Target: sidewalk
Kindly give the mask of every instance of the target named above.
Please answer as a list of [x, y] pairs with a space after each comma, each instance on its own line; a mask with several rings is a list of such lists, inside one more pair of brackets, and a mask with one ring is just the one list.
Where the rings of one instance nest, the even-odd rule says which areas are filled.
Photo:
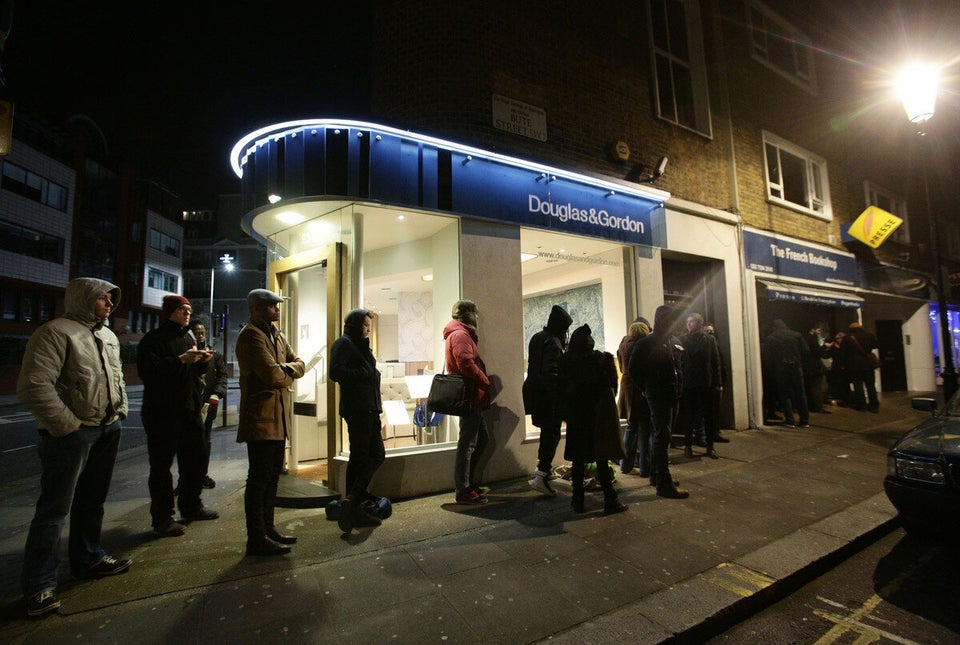
[[142, 448], [127, 451], [117, 466], [104, 524], [104, 543], [113, 554], [134, 559], [130, 573], [97, 581], [73, 581], [65, 562], [58, 592], [63, 604], [59, 614], [35, 622], [24, 619], [18, 584], [24, 542], [37, 490], [37, 477], [0, 488], [0, 600], [3, 604], [0, 641], [14, 643], [83, 641], [157, 643], [345, 640], [352, 642], [530, 643], [546, 639], [563, 643], [659, 643], [678, 635], [681, 642], [696, 642], [829, 567], [863, 541], [890, 529], [895, 512], [882, 490], [886, 450], [906, 430], [926, 415], [911, 409], [908, 394], [885, 395], [879, 416], [835, 407], [831, 415], [814, 414], [812, 429], [766, 429], [724, 433], [731, 443], [717, 445], [721, 459], [684, 459], [681, 451], [672, 449], [673, 473], [692, 494], [688, 500], [662, 500], [639, 475], [617, 475], [627, 513], [602, 517], [602, 495], [588, 493], [587, 515], [576, 515], [569, 509], [570, 485], [561, 481], [557, 498], [540, 497], [522, 480], [493, 484], [488, 506], [471, 507], [452, 505], [452, 493], [400, 501], [381, 528], [358, 530], [345, 539], [321, 509], [277, 509], [277, 526], [300, 537], [291, 555], [274, 558], [244, 558], [243, 483], [247, 461], [230, 428], [215, 433], [213, 473], [218, 487], [204, 493], [205, 503], [221, 511], [219, 521], [195, 523], [182, 538], [155, 539], [149, 532], [146, 453]]

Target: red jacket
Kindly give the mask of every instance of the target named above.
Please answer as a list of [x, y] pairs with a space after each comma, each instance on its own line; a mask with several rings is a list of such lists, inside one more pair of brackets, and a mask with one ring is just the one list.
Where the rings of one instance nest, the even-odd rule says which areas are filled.
[[456, 319], [452, 319], [445, 327], [443, 331], [443, 336], [445, 340], [445, 368], [448, 373], [459, 374], [472, 380], [477, 388], [474, 399], [474, 409], [487, 409], [490, 404], [490, 381], [486, 373], [485, 366], [478, 353], [476, 329]]

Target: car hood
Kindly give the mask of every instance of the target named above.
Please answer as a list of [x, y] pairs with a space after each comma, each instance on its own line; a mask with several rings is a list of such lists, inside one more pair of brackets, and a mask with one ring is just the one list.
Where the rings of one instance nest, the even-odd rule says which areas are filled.
[[960, 459], [960, 418], [954, 417], [935, 417], [924, 422], [910, 431], [900, 439], [893, 448], [893, 452], [902, 453], [925, 457], [936, 458], [942, 455], [953, 461]]

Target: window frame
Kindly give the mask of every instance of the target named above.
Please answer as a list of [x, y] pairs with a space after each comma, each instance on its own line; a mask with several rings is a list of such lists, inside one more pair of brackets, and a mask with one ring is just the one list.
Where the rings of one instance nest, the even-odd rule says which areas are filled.
[[[167, 272], [152, 266], [147, 266], [147, 286], [150, 288], [173, 293], [178, 293], [178, 288], [179, 280], [177, 275]], [[156, 286], [154, 283], [154, 277], [161, 279], [161, 286]]]
[[[712, 120], [699, 3], [695, 0], [651, 0], [646, 5], [654, 101], [657, 117], [682, 128], [712, 139]], [[668, 8], [673, 1], [683, 7], [687, 54], [685, 58], [676, 51], [683, 47], [669, 43], [670, 35]], [[653, 2], [662, 3], [667, 24], [665, 48], [659, 45], [654, 23]], [[678, 81], [675, 73], [679, 66], [689, 74], [688, 105], [679, 105], [684, 100], [678, 97]], [[680, 116], [684, 106], [691, 114], [691, 120], [688, 124]], [[670, 89], [670, 106], [665, 104], [666, 97], [662, 96], [662, 89]], [[664, 75], [669, 75], [669, 79], [664, 79]], [[666, 67], [662, 71], [661, 64]]]
[[[868, 180], [864, 180], [864, 186], [865, 202], [867, 206], [876, 206], [900, 218], [904, 222], [890, 236], [887, 240], [903, 244], [911, 244], [909, 227], [908, 206], [906, 199], [898, 194]], [[876, 195], [884, 197], [890, 202], [889, 208], [877, 203]]]
[[[806, 35], [759, 0], [750, 0], [745, 4], [748, 45], [753, 59], [784, 78], [813, 95], [817, 95], [818, 91], [817, 77], [813, 50], [808, 44], [812, 41]], [[767, 35], [783, 33], [784, 39], [774, 39], [773, 44], [783, 42], [790, 51], [794, 69], [787, 69], [771, 57], [771, 41]], [[757, 27], [754, 16], [762, 17], [764, 24]], [[776, 33], [771, 27], [776, 28]]]
[[[804, 214], [826, 221], [832, 221], [833, 217], [829, 186], [827, 163], [825, 159], [795, 144], [764, 130], [762, 136], [763, 159], [767, 201]], [[786, 186], [783, 182], [784, 172], [782, 158], [782, 152], [804, 161], [804, 188], [806, 204], [802, 204], [787, 199], [784, 195], [792, 189], [792, 185]], [[776, 181], [770, 177], [771, 161], [768, 147], [777, 148], [777, 171], [781, 181]], [[815, 207], [819, 205], [820, 211]], [[778, 190], [780, 195], [775, 194]]]

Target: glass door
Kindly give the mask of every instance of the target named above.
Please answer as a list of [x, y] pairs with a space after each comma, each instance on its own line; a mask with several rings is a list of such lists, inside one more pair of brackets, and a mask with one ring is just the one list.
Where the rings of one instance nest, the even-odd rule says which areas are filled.
[[333, 462], [340, 449], [335, 387], [328, 379], [329, 348], [336, 337], [341, 316], [339, 244], [300, 253], [271, 263], [269, 271], [272, 285], [286, 299], [281, 311], [281, 329], [295, 352], [306, 364], [306, 373], [291, 386], [293, 400], [286, 465], [290, 473], [331, 487], [335, 484]]

